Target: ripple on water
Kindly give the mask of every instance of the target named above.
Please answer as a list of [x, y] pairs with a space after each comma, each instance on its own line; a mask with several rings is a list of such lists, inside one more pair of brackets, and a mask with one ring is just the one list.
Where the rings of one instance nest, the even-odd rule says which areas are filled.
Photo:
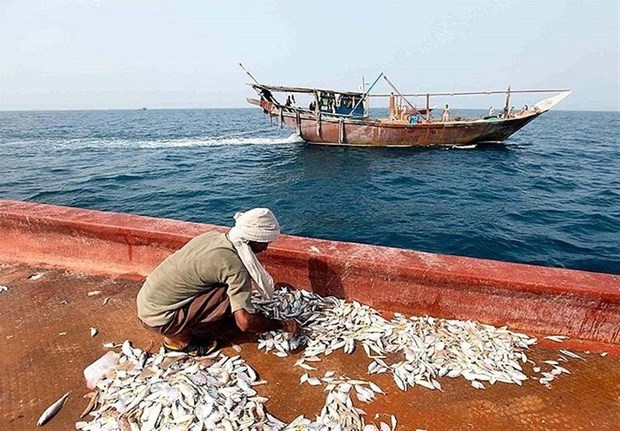
[[277, 213], [285, 233], [398, 247], [425, 251], [616, 273], [620, 274], [620, 151], [617, 132], [620, 122], [616, 113], [547, 112], [500, 146], [480, 145], [466, 151], [447, 149], [347, 148], [303, 145], [290, 130], [271, 126], [258, 109], [233, 110], [181, 110], [33, 112], [4, 112], [0, 119], [0, 197], [229, 225], [235, 212], [257, 206], [269, 206]]

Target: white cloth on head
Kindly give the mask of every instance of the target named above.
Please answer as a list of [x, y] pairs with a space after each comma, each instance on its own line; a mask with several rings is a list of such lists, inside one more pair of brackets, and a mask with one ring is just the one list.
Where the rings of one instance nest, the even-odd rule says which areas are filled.
[[234, 227], [228, 232], [228, 237], [237, 251], [242, 262], [256, 285], [258, 291], [266, 300], [272, 297], [274, 289], [274, 283], [273, 279], [258, 260], [248, 243], [249, 241], [260, 242], [271, 242], [275, 240], [280, 233], [280, 226], [274, 214], [268, 208], [255, 208], [244, 213], [240, 212], [236, 213], [234, 217], [236, 222]]
[[235, 214], [234, 218], [236, 222], [234, 228], [236, 235], [243, 238], [248, 241], [263, 242], [272, 242], [277, 238], [280, 233], [280, 226], [274, 214], [268, 208], [255, 208], [244, 213], [240, 212]]

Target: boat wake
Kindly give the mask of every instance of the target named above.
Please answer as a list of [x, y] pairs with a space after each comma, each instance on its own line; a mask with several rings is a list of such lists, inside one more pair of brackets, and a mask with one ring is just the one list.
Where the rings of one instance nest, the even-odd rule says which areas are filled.
[[248, 132], [248, 133], [207, 137], [146, 139], [86, 139], [82, 138], [76, 139], [48, 140], [45, 144], [56, 149], [76, 149], [80, 148], [85, 149], [91, 148], [102, 149], [147, 149], [170, 148], [202, 147], [217, 146], [252, 145], [287, 145], [301, 143], [305, 142], [296, 134], [292, 134], [286, 137], [277, 136], [269, 137], [264, 137], [255, 132]]
[[220, 146], [245, 145], [278, 145], [300, 143], [304, 142], [298, 135], [294, 134], [287, 137], [273, 137], [243, 136], [248, 134], [242, 135], [229, 135], [202, 139], [198, 138], [182, 139], [147, 141], [140, 141], [131, 143], [126, 147], [149, 148], [170, 148], [193, 147]]
[[476, 144], [472, 144], [470, 145], [455, 145], [448, 147], [448, 149], [463, 150], [467, 150], [476, 149], [478, 145]]

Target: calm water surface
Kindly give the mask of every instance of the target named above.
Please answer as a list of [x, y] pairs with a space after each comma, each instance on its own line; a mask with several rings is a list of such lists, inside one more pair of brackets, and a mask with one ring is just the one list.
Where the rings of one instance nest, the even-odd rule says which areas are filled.
[[501, 146], [468, 149], [374, 149], [313, 146], [299, 141], [289, 130], [276, 128], [258, 109], [215, 110], [0, 112], [0, 198], [64, 205], [232, 226], [234, 212], [262, 205], [273, 209], [281, 222], [284, 233], [328, 239], [360, 242], [433, 252], [620, 274], [620, 119], [618, 113], [552, 111], [535, 120]]

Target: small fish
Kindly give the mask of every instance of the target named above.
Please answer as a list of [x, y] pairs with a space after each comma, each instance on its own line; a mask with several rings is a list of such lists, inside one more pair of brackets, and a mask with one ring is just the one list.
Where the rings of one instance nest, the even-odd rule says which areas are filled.
[[322, 384], [320, 380], [317, 378], [311, 377], [306, 380], [309, 385], [314, 386], [318, 386]]
[[148, 359], [148, 354], [146, 351], [142, 351], [138, 357], [138, 364], [139, 368], [143, 369]]
[[95, 337], [98, 333], [98, 329], [94, 327], [91, 327], [90, 329], [90, 333], [91, 337]]
[[560, 343], [569, 338], [568, 336], [558, 335], [548, 335], [550, 336], [545, 336], [544, 338], [552, 341]]
[[0, 285], [0, 293], [3, 292], [5, 292], [9, 290], [8, 286], [4, 285]]
[[37, 426], [41, 426], [48, 422], [51, 419], [61, 410], [70, 394], [70, 392], [67, 392], [59, 399], [51, 405], [42, 413], [37, 422]]
[[36, 280], [40, 278], [44, 275], [44, 272], [40, 272], [42, 273], [37, 273], [33, 274], [29, 277], [27, 278], [30, 280]]
[[104, 305], [105, 305], [109, 302], [110, 298], [111, 297], [106, 297], [105, 299], [104, 297], [103, 304]]
[[82, 413], [81, 412], [80, 418], [84, 418], [87, 414], [91, 412], [97, 403], [99, 396], [99, 392], [94, 392], [90, 398], [88, 404]]
[[560, 350], [561, 353], [565, 355], [574, 359], [580, 359], [584, 361], [586, 361], [586, 359], [580, 356], [579, 355], [568, 350]]
[[309, 371], [313, 371], [318, 369], [314, 367], [309, 365], [302, 361], [297, 361], [299, 362], [294, 365], [300, 366], [299, 367]]
[[384, 392], [379, 386], [372, 382], [369, 382], [370, 387], [374, 392], [382, 394], [386, 394]]
[[471, 386], [477, 389], [485, 389], [485, 386], [481, 383], [475, 380], [471, 382]]
[[89, 291], [87, 294], [87, 296], [91, 297], [101, 295], [102, 292], [98, 290], [94, 290], [96, 291]]
[[122, 343], [118, 343], [106, 342], [101, 344], [104, 346], [102, 347], [109, 349], [120, 347], [122, 346]]

